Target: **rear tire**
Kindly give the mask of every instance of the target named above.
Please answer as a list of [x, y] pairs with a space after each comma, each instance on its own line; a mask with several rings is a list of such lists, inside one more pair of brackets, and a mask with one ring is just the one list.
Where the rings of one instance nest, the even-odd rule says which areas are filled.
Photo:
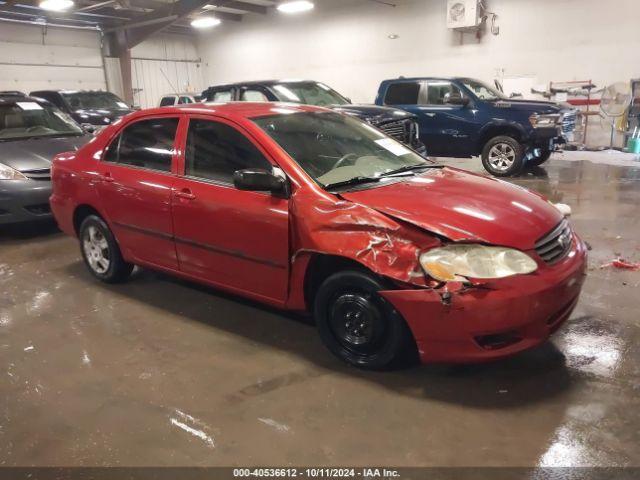
[[484, 147], [481, 155], [484, 168], [494, 176], [503, 177], [515, 175], [521, 171], [524, 165], [524, 148], [517, 140], [509, 136], [498, 136], [489, 140]]
[[527, 161], [527, 166], [538, 166], [546, 162], [550, 157], [553, 151], [549, 150], [543, 150], [541, 156], [536, 158], [533, 158]]
[[96, 215], [89, 215], [81, 224], [79, 231], [79, 235], [81, 251], [85, 264], [93, 276], [106, 283], [118, 283], [127, 279], [133, 270], [133, 265], [124, 261], [118, 245], [113, 235], [108, 226], [103, 219]]
[[385, 289], [380, 281], [367, 273], [353, 270], [347, 270], [330, 275], [320, 286], [314, 299], [314, 316], [319, 334], [323, 342], [329, 350], [344, 361], [354, 366], [365, 369], [381, 369], [391, 366], [394, 361], [403, 359], [414, 344], [410, 331], [400, 315], [378, 292]]

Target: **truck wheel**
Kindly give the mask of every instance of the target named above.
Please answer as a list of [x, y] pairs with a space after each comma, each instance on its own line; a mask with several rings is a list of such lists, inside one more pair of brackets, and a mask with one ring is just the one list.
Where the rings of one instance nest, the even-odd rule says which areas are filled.
[[524, 165], [524, 150], [521, 144], [516, 140], [509, 136], [498, 136], [489, 140], [484, 147], [481, 155], [484, 168], [490, 173], [495, 176], [504, 177], [514, 175], [520, 172]]
[[385, 287], [376, 279], [367, 273], [351, 270], [346, 270], [331, 275], [320, 285], [314, 300], [314, 316], [320, 337], [329, 350], [344, 361], [359, 368], [372, 369], [382, 369], [391, 365], [396, 359], [400, 360], [412, 347], [412, 336], [404, 321], [391, 305], [377, 293]]
[[527, 166], [538, 166], [546, 162], [550, 157], [553, 151], [549, 150], [543, 150], [541, 156], [536, 158], [533, 158], [527, 161]]

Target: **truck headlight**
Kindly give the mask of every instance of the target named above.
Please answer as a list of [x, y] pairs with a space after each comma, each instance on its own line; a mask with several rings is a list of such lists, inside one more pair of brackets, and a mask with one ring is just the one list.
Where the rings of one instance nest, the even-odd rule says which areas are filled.
[[0, 180], [24, 180], [28, 178], [18, 171], [4, 164], [0, 163]]
[[502, 278], [518, 274], [527, 274], [533, 272], [538, 268], [536, 262], [526, 254], [518, 250], [501, 247], [494, 247], [475, 244], [451, 244], [446, 246], [430, 250], [421, 254], [419, 258], [420, 263], [425, 272], [434, 279], [442, 281], [465, 281], [467, 277], [479, 279], [491, 279]]
[[561, 115], [557, 114], [548, 114], [542, 115], [533, 113], [529, 118], [529, 120], [533, 128], [547, 128], [554, 127], [560, 124]]

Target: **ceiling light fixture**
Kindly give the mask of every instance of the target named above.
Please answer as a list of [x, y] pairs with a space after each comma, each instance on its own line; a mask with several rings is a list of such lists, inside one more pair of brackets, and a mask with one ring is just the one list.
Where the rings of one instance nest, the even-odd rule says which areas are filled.
[[306, 0], [293, 0], [278, 4], [277, 8], [280, 12], [292, 14], [293, 13], [298, 13], [310, 10], [314, 8], [314, 3], [310, 1]]
[[203, 16], [195, 19], [191, 21], [191, 26], [198, 29], [203, 29], [215, 27], [222, 22], [217, 18], [209, 16]]
[[67, 10], [73, 6], [74, 6], [74, 2], [71, 0], [42, 0], [39, 4], [39, 8], [50, 11], [63, 11]]

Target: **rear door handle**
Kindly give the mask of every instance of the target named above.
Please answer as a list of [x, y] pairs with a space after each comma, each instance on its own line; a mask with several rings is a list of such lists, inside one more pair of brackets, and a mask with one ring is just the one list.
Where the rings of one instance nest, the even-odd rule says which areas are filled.
[[425, 112], [424, 115], [430, 117], [435, 117], [436, 113], [429, 113]]
[[98, 177], [101, 181], [108, 182], [113, 182], [114, 180], [114, 179], [109, 172], [105, 172], [104, 174], [98, 176]]
[[179, 191], [174, 191], [174, 196], [185, 199], [189, 200], [193, 200], [197, 197], [191, 192], [191, 190], [187, 188], [184, 188]]

